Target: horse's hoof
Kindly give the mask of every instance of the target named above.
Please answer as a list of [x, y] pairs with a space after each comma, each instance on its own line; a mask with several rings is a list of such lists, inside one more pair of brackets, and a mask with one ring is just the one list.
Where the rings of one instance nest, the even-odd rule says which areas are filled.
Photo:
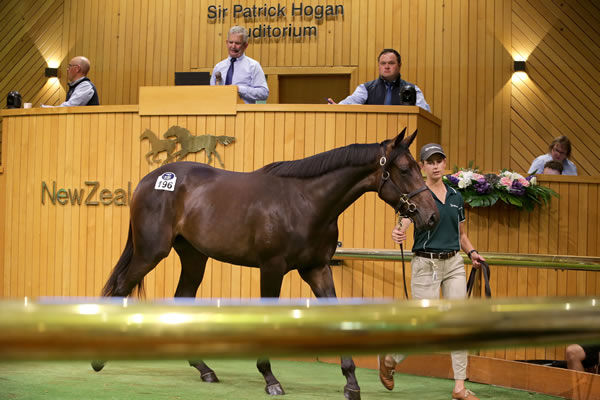
[[265, 388], [266, 393], [270, 395], [284, 395], [285, 393], [283, 389], [280, 384], [281, 383], [275, 383], [277, 384], [267, 385]]
[[211, 371], [204, 374], [201, 374], [201, 380], [205, 382], [212, 383], [217, 383], [220, 381], [219, 380], [216, 375], [213, 371]]
[[360, 394], [360, 390], [355, 390], [345, 387], [344, 390], [344, 397], [349, 400], [360, 400], [361, 398]]
[[95, 360], [91, 362], [91, 365], [94, 370], [94, 371], [98, 372], [102, 370], [105, 365], [105, 361], [101, 361]]

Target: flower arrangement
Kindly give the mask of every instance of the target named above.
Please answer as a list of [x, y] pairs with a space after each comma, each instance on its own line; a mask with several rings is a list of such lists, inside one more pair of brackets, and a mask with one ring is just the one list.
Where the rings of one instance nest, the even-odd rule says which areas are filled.
[[499, 174], [481, 174], [477, 167], [473, 168], [471, 160], [467, 169], [459, 169], [455, 167], [452, 174], [445, 175], [443, 178], [446, 183], [460, 191], [466, 204], [472, 207], [486, 207], [491, 206], [499, 200], [517, 207], [532, 211], [536, 205], [547, 205], [550, 201], [552, 196], [558, 197], [557, 193], [550, 188], [538, 185], [535, 175], [524, 177], [520, 174], [503, 169]]

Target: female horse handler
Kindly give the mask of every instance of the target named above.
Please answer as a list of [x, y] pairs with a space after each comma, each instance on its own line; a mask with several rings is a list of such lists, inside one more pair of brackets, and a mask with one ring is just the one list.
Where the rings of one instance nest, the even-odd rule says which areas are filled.
[[[480, 268], [480, 261], [486, 261], [474, 248], [465, 231], [464, 224], [465, 219], [463, 198], [459, 192], [445, 184], [442, 179], [446, 166], [446, 156], [440, 144], [428, 144], [422, 147], [420, 155], [422, 169], [426, 177], [426, 184], [432, 194], [439, 211], [440, 219], [437, 227], [430, 231], [419, 230], [415, 229], [414, 236], [411, 290], [414, 299], [438, 299], [441, 286], [443, 297], [447, 299], [460, 299], [466, 297], [466, 274], [463, 260], [459, 253], [461, 248], [470, 257], [475, 268]], [[455, 383], [452, 399], [480, 400], [471, 391], [465, 388], [464, 381], [466, 379], [467, 351], [455, 351], [451, 353]], [[402, 360], [403, 355], [391, 355], [379, 356], [380, 380], [389, 391], [394, 387], [393, 374], [396, 364]], [[391, 235], [395, 242], [400, 243], [406, 241], [406, 231], [411, 223], [410, 219], [404, 218], [399, 226], [395, 227]]]

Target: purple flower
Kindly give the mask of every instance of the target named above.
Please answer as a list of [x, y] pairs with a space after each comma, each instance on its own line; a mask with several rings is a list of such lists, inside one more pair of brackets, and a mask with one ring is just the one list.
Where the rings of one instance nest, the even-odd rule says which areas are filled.
[[487, 194], [491, 192], [492, 188], [490, 184], [488, 183], [484, 177], [480, 177], [473, 185], [473, 186], [475, 190], [478, 194]]
[[512, 194], [514, 194], [518, 196], [522, 196], [526, 193], [526, 189], [518, 180], [514, 180], [509, 191]]
[[455, 176], [451, 174], [446, 175], [446, 176], [450, 183], [454, 185], [458, 185], [459, 181], [459, 179]]

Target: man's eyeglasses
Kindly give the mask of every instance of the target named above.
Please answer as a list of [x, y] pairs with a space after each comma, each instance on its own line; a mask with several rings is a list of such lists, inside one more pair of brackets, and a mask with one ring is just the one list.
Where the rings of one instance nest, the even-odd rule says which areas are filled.
[[68, 64], [67, 67], [67, 69], [74, 67], [80, 67], [79, 65], [73, 64]]

